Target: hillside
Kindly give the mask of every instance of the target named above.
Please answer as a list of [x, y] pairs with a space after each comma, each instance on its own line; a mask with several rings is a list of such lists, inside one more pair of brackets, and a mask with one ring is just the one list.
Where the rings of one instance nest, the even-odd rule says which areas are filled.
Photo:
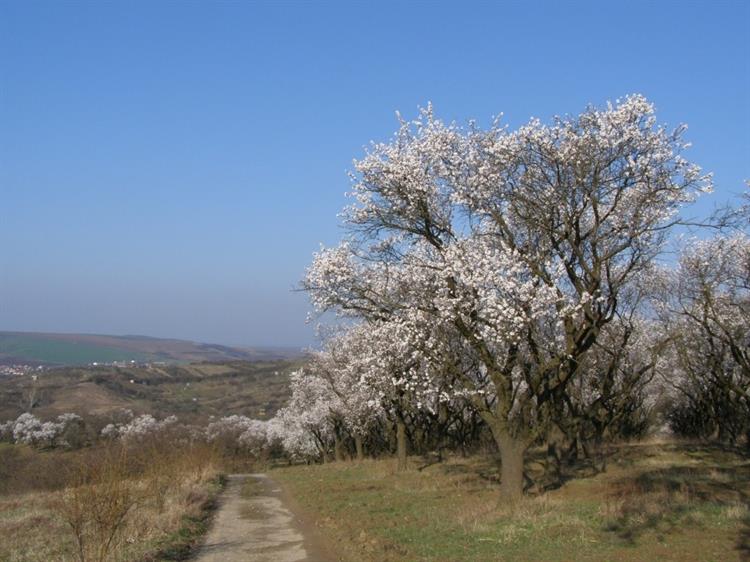
[[123, 408], [131, 409], [136, 413], [150, 413], [160, 418], [173, 414], [186, 422], [205, 422], [210, 415], [219, 416], [241, 414], [262, 419], [270, 417], [288, 398], [289, 373], [299, 365], [299, 361], [277, 360], [277, 361], [202, 363], [182, 365], [156, 365], [125, 367], [110, 366], [61, 368], [47, 370], [35, 378], [30, 375], [0, 377], [0, 421], [14, 418], [27, 410], [30, 403], [34, 404], [32, 412], [43, 420], [69, 411], [85, 415], [107, 415]]
[[139, 362], [162, 362], [171, 363], [276, 360], [300, 357], [300, 350], [294, 348], [268, 347], [242, 348], [172, 339], [166, 339], [141, 336], [114, 336], [108, 335], [11, 332], [0, 332], [0, 365], [20, 364], [68, 366], [132, 361]]

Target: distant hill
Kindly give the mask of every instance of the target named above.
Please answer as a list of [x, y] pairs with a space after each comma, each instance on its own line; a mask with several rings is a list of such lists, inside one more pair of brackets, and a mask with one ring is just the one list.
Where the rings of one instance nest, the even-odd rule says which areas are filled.
[[183, 422], [205, 423], [212, 416], [239, 414], [262, 419], [272, 416], [285, 402], [289, 395], [289, 373], [301, 365], [301, 360], [278, 360], [274, 361], [233, 361], [229, 362], [136, 366], [104, 366], [64, 367], [42, 371], [38, 376], [26, 375], [0, 377], [0, 423], [30, 410], [43, 419], [50, 419], [62, 413], [71, 412], [82, 415], [107, 416], [127, 408], [138, 414], [149, 413], [161, 418], [174, 414]]
[[300, 349], [279, 347], [264, 347], [242, 348], [172, 339], [166, 339], [132, 335], [120, 336], [85, 334], [71, 334], [12, 332], [0, 332], [0, 365], [23, 364], [58, 366], [87, 365], [93, 363], [134, 362], [155, 362], [176, 363], [242, 361], [269, 361], [301, 357]]

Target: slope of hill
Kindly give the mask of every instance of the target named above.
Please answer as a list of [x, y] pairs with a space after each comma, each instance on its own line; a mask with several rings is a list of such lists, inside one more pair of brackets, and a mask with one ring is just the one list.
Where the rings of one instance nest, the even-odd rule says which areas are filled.
[[177, 363], [198, 362], [273, 360], [293, 358], [301, 355], [299, 349], [278, 347], [241, 348], [171, 339], [165, 339], [142, 336], [119, 336], [84, 334], [67, 334], [8, 332], [0, 332], [0, 364], [24, 364], [68, 366], [128, 361]]
[[106, 416], [122, 409], [132, 409], [136, 414], [149, 413], [160, 418], [175, 414], [184, 422], [205, 422], [209, 417], [239, 414], [261, 419], [270, 417], [284, 404], [289, 394], [289, 373], [300, 365], [299, 361], [280, 360], [261, 362], [238, 362], [122, 367], [109, 366], [60, 368], [48, 370], [35, 377], [28, 375], [0, 377], [0, 422], [15, 418], [29, 409], [41, 419], [48, 419], [66, 412], [88, 415]]

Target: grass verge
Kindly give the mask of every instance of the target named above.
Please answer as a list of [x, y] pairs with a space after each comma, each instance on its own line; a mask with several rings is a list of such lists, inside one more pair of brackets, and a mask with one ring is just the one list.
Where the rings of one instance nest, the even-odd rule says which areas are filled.
[[154, 552], [148, 553], [143, 557], [141, 562], [154, 562], [181, 561], [189, 559], [195, 552], [200, 545], [209, 528], [214, 515], [218, 506], [218, 498], [226, 483], [226, 479], [222, 474], [207, 483], [205, 487], [205, 497], [198, 502], [193, 513], [189, 513], [182, 516], [181, 525], [176, 532], [169, 534], [155, 544]]
[[341, 560], [394, 562], [417, 561], [604, 561], [721, 561], [749, 559], [750, 526], [750, 459], [710, 447], [673, 444], [623, 445], [611, 459], [607, 473], [571, 480], [558, 490], [526, 499], [512, 508], [498, 504], [496, 472], [490, 458], [453, 459], [427, 468], [397, 474], [393, 460], [383, 460], [274, 469], [273, 476], [292, 494], [337, 551]]

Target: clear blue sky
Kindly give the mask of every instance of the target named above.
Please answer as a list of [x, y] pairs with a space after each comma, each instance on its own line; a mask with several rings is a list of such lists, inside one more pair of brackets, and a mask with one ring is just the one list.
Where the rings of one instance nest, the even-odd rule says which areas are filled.
[[61, 331], [165, 336], [234, 344], [308, 345], [314, 340], [305, 295], [291, 292], [320, 243], [334, 244], [341, 235], [336, 219], [349, 186], [346, 172], [369, 140], [386, 140], [396, 127], [395, 109], [410, 117], [430, 99], [444, 119], [487, 121], [501, 111], [512, 127], [535, 115], [544, 119], [638, 91], [655, 101], [661, 121], [690, 124], [691, 158], [716, 174], [717, 201], [741, 190], [743, 180], [750, 177], [750, 10], [747, 2], [537, 2], [478, 4], [387, 3], [208, 3], [163, 2], [75, 3], [2, 0], [0, 10], [0, 330]]

